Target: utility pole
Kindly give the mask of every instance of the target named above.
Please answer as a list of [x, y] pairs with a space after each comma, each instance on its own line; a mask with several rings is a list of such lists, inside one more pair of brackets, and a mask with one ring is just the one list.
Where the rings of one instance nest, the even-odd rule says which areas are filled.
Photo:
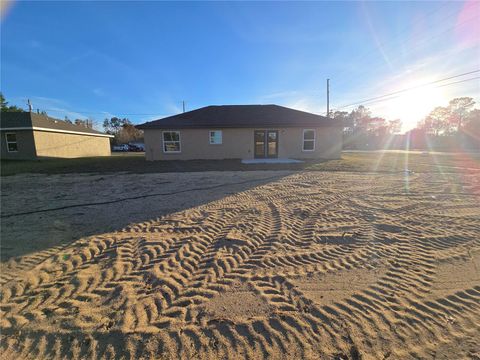
[[183, 109], [183, 113], [185, 113], [185, 101], [182, 101]]
[[329, 117], [330, 117], [329, 108], [329, 83], [330, 79], [327, 79], [327, 112], [326, 116]]

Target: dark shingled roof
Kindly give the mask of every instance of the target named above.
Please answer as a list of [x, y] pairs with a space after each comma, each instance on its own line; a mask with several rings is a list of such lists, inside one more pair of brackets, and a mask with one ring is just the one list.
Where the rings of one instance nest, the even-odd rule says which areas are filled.
[[311, 127], [334, 126], [342, 126], [341, 122], [322, 116], [277, 105], [224, 105], [222, 106], [209, 106], [172, 116], [138, 125], [137, 128], [144, 130], [153, 129], [171, 129], [194, 128], [248, 128], [271, 127], [275, 128], [284, 127]]
[[105, 136], [107, 134], [79, 125], [71, 124], [61, 120], [49, 117], [45, 115], [27, 112], [0, 112], [0, 128], [3, 130], [22, 128], [40, 128], [62, 131], [79, 132], [94, 135], [101, 135]]

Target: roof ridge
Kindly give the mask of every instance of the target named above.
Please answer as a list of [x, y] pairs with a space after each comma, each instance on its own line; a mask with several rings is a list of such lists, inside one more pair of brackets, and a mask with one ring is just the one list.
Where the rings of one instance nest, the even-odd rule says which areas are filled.
[[331, 126], [340, 126], [341, 124], [333, 119], [316, 114], [279, 105], [273, 104], [239, 104], [235, 105], [210, 105], [195, 109], [187, 112], [169, 116], [137, 125], [138, 129], [149, 129], [158, 128], [169, 129], [180, 128], [223, 127], [227, 128], [270, 127], [308, 127]]

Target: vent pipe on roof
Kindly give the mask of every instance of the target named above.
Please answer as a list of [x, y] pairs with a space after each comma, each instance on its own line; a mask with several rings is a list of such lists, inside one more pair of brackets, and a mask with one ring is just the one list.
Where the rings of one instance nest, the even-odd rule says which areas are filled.
[[29, 98], [28, 100], [27, 98], [27, 103], [29, 110], [30, 114], [32, 111], [32, 105]]

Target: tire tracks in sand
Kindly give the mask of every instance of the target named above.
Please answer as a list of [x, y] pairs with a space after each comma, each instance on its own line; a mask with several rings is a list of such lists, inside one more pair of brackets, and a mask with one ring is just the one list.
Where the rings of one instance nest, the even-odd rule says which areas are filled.
[[[425, 175], [414, 175], [410, 180], [410, 189], [419, 193], [426, 188], [437, 196], [418, 196], [406, 198], [398, 175], [303, 172], [190, 209], [126, 227], [122, 231], [85, 238], [65, 247], [50, 249], [22, 258], [1, 277], [0, 308], [2, 334], [0, 348], [5, 358], [260, 358], [415, 358], [433, 356], [449, 346], [460, 343], [465, 345], [464, 356], [473, 356], [480, 332], [480, 211], [475, 199], [444, 192], [454, 177], [434, 181]], [[439, 224], [439, 216], [448, 220]], [[470, 179], [463, 177], [466, 188]]]

